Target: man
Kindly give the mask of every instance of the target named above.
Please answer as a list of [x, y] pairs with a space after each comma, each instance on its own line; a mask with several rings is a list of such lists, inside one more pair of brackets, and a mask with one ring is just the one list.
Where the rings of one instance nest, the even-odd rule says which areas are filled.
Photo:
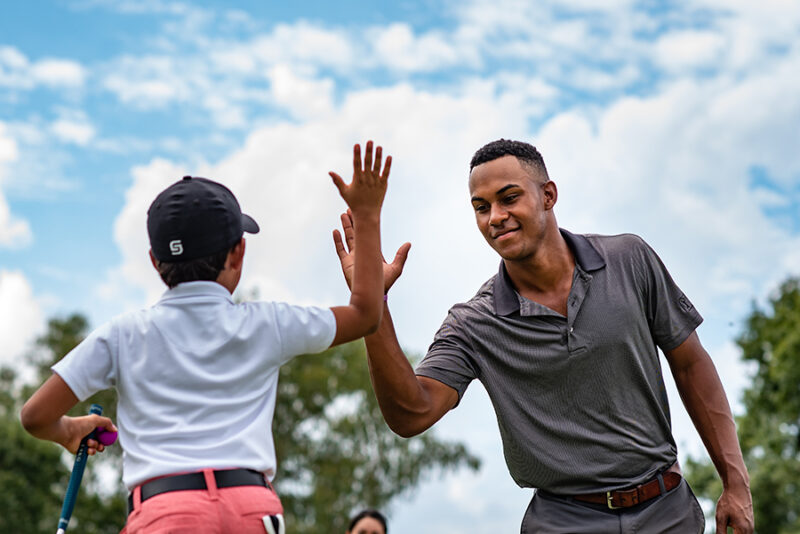
[[[522, 522], [522, 533], [703, 532], [704, 518], [698, 503], [680, 474], [657, 348], [662, 348], [687, 409], [723, 481], [724, 489], [716, 508], [717, 532], [725, 532], [729, 524], [737, 534], [754, 532], [749, 483], [728, 402], [713, 364], [694, 331], [703, 319], [673, 281], [655, 253], [637, 236], [574, 235], [558, 227], [553, 209], [559, 196], [537, 149], [526, 143], [499, 139], [479, 149], [471, 161], [469, 187], [477, 224], [486, 241], [502, 258], [499, 273], [485, 283], [470, 301], [452, 307], [421, 364], [414, 371], [401, 351], [387, 307], [379, 330], [366, 338], [372, 382], [385, 419], [395, 432], [408, 438], [427, 429], [458, 404], [470, 381], [476, 378], [482, 381], [496, 410], [508, 469], [519, 486], [538, 488]], [[337, 231], [333, 237], [347, 279], [353, 259], [353, 230], [346, 215], [342, 218], [348, 249]], [[406, 243], [383, 271], [387, 291], [401, 273], [410, 245]]]

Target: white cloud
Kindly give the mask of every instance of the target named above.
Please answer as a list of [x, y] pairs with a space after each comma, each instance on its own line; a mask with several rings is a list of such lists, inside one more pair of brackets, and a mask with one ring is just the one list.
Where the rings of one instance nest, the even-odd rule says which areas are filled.
[[276, 103], [290, 112], [295, 118], [307, 120], [317, 116], [329, 113], [332, 108], [332, 102], [333, 82], [328, 79], [315, 80], [301, 77], [295, 74], [288, 65], [281, 64], [274, 67], [267, 73], [271, 84], [271, 95]]
[[4, 86], [16, 89], [31, 89], [42, 85], [54, 88], [74, 88], [83, 86], [87, 75], [86, 69], [78, 62], [66, 59], [56, 58], [46, 58], [32, 62], [21, 52], [13, 47], [3, 45], [0, 49], [0, 87]]
[[[16, 160], [18, 156], [18, 149], [16, 141], [6, 133], [6, 127], [4, 123], [0, 121], [0, 165], [1, 166], [6, 163]], [[2, 183], [2, 172], [0, 166], [0, 181]]]
[[62, 110], [59, 117], [50, 126], [50, 130], [56, 138], [63, 142], [75, 144], [81, 146], [86, 146], [95, 136], [96, 132], [85, 113], [73, 110]]
[[184, 101], [190, 98], [192, 93], [187, 83], [186, 76], [175, 76], [176, 72], [183, 72], [197, 77], [196, 70], [181, 68], [174, 59], [166, 56], [151, 56], [138, 58], [129, 56], [125, 56], [117, 60], [103, 80], [103, 86], [116, 95], [123, 103], [130, 103], [145, 109], [159, 108], [174, 101]]
[[57, 59], [45, 59], [34, 63], [31, 67], [31, 73], [35, 80], [42, 84], [54, 87], [68, 86], [79, 86], [83, 85], [86, 75], [85, 68], [78, 63], [73, 61]]
[[725, 44], [722, 36], [715, 32], [709, 31], [695, 31], [687, 30], [669, 33], [660, 37], [655, 46], [655, 57], [657, 62], [669, 71], [684, 71], [690, 69], [714, 67], [722, 52]]
[[[13, 216], [2, 190], [0, 188], [0, 247], [9, 247], [14, 248], [23, 246], [29, 243], [33, 237], [28, 223]], [[16, 140], [6, 133], [6, 125], [0, 121], [0, 185], [3, 184], [6, 165], [18, 159], [18, 150]]]
[[15, 218], [12, 214], [5, 198], [0, 190], [0, 247], [18, 248], [27, 245], [32, 239], [32, 233], [29, 225], [26, 221]]
[[44, 330], [44, 317], [39, 302], [35, 297], [30, 284], [23, 274], [17, 271], [0, 270], [0, 345], [2, 349], [0, 353], [0, 364], [9, 366], [19, 371], [24, 371], [23, 358], [35, 339]]
[[459, 43], [449, 40], [449, 35], [439, 31], [430, 31], [417, 36], [409, 25], [401, 23], [394, 23], [385, 27], [373, 28], [367, 32], [366, 39], [374, 49], [375, 59], [378, 65], [394, 70], [417, 72], [433, 71], [440, 68], [450, 67], [460, 64], [469, 64], [476, 60], [475, 56], [468, 54], [472, 50], [460, 47]]

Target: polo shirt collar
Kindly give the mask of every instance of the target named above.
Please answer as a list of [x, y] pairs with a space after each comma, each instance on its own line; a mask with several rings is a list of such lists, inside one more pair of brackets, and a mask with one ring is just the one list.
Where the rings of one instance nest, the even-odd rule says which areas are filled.
[[217, 282], [205, 281], [195, 281], [191, 282], [185, 282], [165, 291], [161, 298], [162, 301], [176, 299], [208, 296], [225, 299], [232, 303], [234, 302], [231, 294], [226, 288]]
[[[575, 257], [576, 261], [582, 270], [586, 272], [597, 270], [605, 267], [605, 259], [589, 241], [585, 236], [573, 234], [567, 230], [558, 229]], [[505, 267], [504, 261], [501, 260], [499, 271], [496, 276], [493, 290], [495, 311], [499, 315], [508, 315], [520, 309], [519, 297], [512, 283]]]

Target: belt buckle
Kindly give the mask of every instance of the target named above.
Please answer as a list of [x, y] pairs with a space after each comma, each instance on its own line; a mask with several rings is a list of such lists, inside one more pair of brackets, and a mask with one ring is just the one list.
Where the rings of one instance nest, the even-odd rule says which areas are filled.
[[623, 508], [622, 506], [614, 506], [612, 502], [613, 499], [611, 490], [606, 492], [607, 501], [607, 505], [609, 509], [613, 510]]

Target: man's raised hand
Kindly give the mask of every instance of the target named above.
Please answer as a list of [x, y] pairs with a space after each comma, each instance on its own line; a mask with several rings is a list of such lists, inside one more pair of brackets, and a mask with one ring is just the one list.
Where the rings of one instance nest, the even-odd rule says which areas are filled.
[[[342, 229], [344, 236], [344, 240], [339, 230], [333, 230], [333, 239], [337, 254], [340, 260], [342, 271], [348, 286], [351, 287], [355, 252], [355, 233], [351, 212], [341, 214]], [[383, 259], [384, 294], [389, 290], [402, 273], [411, 245], [411, 243], [407, 242], [399, 247], [392, 262], [388, 263]]]

